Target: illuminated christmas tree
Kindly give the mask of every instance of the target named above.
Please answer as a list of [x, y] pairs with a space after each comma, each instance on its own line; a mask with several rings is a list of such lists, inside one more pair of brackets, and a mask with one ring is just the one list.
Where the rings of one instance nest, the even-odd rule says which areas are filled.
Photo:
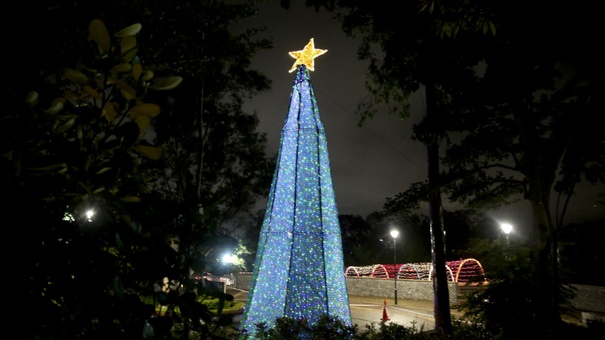
[[347, 325], [352, 325], [344, 271], [341, 235], [332, 181], [326, 137], [310, 79], [310, 71], [314, 71], [314, 58], [328, 51], [314, 48], [313, 38], [302, 51], [289, 52], [296, 60], [290, 72], [297, 71], [291, 96], [289, 111], [282, 131], [280, 150], [268, 200], [266, 212], [259, 240], [252, 279], [241, 325], [252, 336], [258, 323], [263, 323], [272, 328], [277, 317], [303, 319], [312, 324], [323, 315], [340, 318]]

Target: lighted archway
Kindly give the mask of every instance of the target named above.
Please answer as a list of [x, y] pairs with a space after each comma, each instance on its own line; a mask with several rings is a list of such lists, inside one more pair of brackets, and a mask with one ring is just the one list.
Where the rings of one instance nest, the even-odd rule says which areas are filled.
[[356, 277], [371, 276], [374, 268], [374, 264], [369, 266], [349, 266], [345, 271], [345, 276], [348, 277]]
[[[447, 281], [451, 281], [455, 282], [455, 278], [452, 270], [448, 264], [447, 265], [447, 261], [445, 266], [446, 268], [446, 275]], [[428, 280], [432, 280], [434, 270], [433, 270], [431, 266], [430, 273], [428, 279]]]
[[[431, 262], [419, 262], [421, 263], [391, 264], [376, 264], [369, 266], [359, 267], [349, 266], [345, 272], [345, 276], [369, 276], [373, 278], [391, 278], [396, 276], [398, 279], [421, 280], [433, 280], [434, 273]], [[447, 281], [456, 282], [467, 282], [478, 276], [483, 278], [483, 282], [487, 282], [483, 268], [480, 262], [473, 258], [445, 262]]]
[[345, 275], [346, 277], [350, 277], [354, 276], [358, 277], [360, 276], [358, 271], [356, 267], [354, 266], [349, 266], [345, 271]]
[[388, 272], [385, 267], [381, 264], [377, 264], [373, 266], [371, 277], [376, 278], [389, 278], [389, 276]]
[[467, 282], [479, 276], [483, 278], [483, 281], [487, 281], [483, 268], [480, 262], [473, 258], [462, 260], [457, 262], [459, 262], [456, 272], [456, 282]]
[[404, 264], [400, 267], [397, 275], [398, 279], [400, 279], [421, 280], [421, 276], [418, 270], [414, 264], [412, 263], [408, 263]]

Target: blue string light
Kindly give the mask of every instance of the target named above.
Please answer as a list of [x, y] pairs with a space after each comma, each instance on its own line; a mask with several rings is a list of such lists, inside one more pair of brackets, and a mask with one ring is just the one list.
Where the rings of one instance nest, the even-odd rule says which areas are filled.
[[289, 111], [282, 131], [280, 148], [258, 245], [253, 273], [241, 326], [252, 338], [257, 324], [263, 323], [269, 327], [274, 327], [276, 318], [285, 317], [304, 320], [313, 325], [323, 314], [338, 318], [347, 325], [352, 326], [344, 269], [341, 235], [330, 167], [326, 137], [306, 64], [300, 64], [298, 69], [291, 96]]

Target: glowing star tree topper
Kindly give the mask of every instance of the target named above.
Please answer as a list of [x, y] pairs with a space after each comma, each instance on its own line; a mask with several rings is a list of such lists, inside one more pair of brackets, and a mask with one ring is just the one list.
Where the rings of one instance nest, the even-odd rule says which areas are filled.
[[332, 180], [326, 137], [310, 78], [314, 58], [327, 51], [314, 49], [312, 38], [304, 50], [290, 53], [296, 60], [293, 68], [297, 71], [290, 99], [289, 111], [282, 130], [280, 146], [262, 227], [260, 232], [258, 246], [244, 314], [240, 325], [253, 340], [257, 325], [263, 323], [270, 328], [274, 326], [277, 318], [284, 317], [292, 318], [313, 324], [325, 315], [338, 318], [348, 325], [352, 325], [344, 268], [341, 234]]
[[296, 70], [298, 65], [305, 65], [310, 71], [314, 71], [314, 59], [319, 56], [327, 52], [327, 49], [314, 49], [314, 41], [312, 37], [309, 42], [303, 50], [289, 52], [290, 56], [296, 59], [292, 67], [289, 71], [290, 73]]

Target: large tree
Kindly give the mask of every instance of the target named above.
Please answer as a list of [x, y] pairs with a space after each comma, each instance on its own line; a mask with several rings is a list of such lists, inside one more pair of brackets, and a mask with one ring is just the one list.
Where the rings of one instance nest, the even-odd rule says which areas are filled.
[[186, 80], [174, 91], [168, 95], [171, 105], [165, 106], [154, 128], [167, 157], [162, 160], [169, 183], [165, 188], [184, 202], [206, 207], [216, 224], [226, 220], [255, 203], [259, 195], [265, 195], [271, 166], [264, 153], [265, 135], [256, 131], [258, 120], [254, 112], [242, 112], [243, 100], [269, 88], [270, 80], [251, 68], [251, 58], [257, 51], [272, 48], [269, 40], [255, 37], [263, 28], [240, 29], [238, 21], [257, 13], [257, 2], [185, 1], [173, 6], [153, 0], [139, 0], [126, 2], [114, 0], [99, 2], [81, 3], [70, 0], [57, 0], [49, 4], [35, 4], [16, 12], [20, 17], [20, 30], [9, 36], [13, 51], [10, 64], [20, 66], [9, 68], [10, 93], [19, 96], [54, 74], [60, 74], [64, 65], [74, 65], [90, 56], [90, 50], [85, 43], [88, 38], [85, 28], [92, 19], [100, 18], [110, 30], [117, 30], [133, 23], [139, 23], [145, 27], [146, 34], [139, 37], [138, 42], [141, 52], [138, 57], [157, 77], [168, 74], [182, 76]]
[[[259, 197], [268, 194], [273, 162], [265, 156], [266, 136], [257, 132], [258, 118], [254, 112], [244, 112], [242, 108], [245, 99], [269, 88], [270, 83], [267, 78], [250, 68], [251, 58], [258, 50], [271, 48], [270, 41], [255, 38], [258, 29], [241, 31], [237, 25], [240, 20], [255, 13], [257, 9], [255, 2], [228, 4], [213, 1], [201, 2], [188, 1], [173, 7], [161, 6], [163, 15], [145, 17], [156, 30], [147, 44], [154, 46], [155, 54], [147, 56], [160, 73], [173, 68], [186, 79], [170, 99], [174, 102], [158, 120], [156, 131], [167, 155], [158, 169], [161, 173], [156, 182], [157, 193], [180, 207], [172, 217], [172, 225], [177, 238], [182, 245], [192, 239], [188, 234], [202, 223], [213, 234], [226, 241], [230, 239], [229, 231], [224, 228], [229, 220], [247, 212], [257, 201]], [[200, 249], [207, 258], [207, 264], [216, 264], [217, 252], [233, 248], [227, 245], [210, 242]], [[171, 61], [174, 55], [180, 56], [175, 61]]]
[[544, 6], [530, 6], [520, 15], [506, 6], [493, 8], [498, 15], [498, 31], [485, 55], [485, 74], [465, 96], [476, 99], [471, 103], [463, 103], [469, 110], [455, 110], [450, 117], [456, 119], [454, 114], [463, 118], [451, 124], [459, 139], [448, 147], [444, 162], [447, 166], [448, 191], [452, 200], [485, 207], [494, 207], [506, 202], [525, 199], [531, 207], [533, 219], [528, 223], [532, 265], [530, 276], [537, 295], [535, 302], [536, 316], [534, 322], [549, 337], [554, 337], [560, 320], [559, 262], [558, 233], [562, 227], [568, 203], [580, 181], [595, 183], [604, 182], [603, 161], [605, 140], [597, 128], [604, 90], [602, 67], [594, 56], [601, 54], [589, 44], [577, 44], [596, 32], [596, 27], [585, 27], [585, 13], [572, 11], [567, 6], [549, 6], [549, 15], [543, 16]]

